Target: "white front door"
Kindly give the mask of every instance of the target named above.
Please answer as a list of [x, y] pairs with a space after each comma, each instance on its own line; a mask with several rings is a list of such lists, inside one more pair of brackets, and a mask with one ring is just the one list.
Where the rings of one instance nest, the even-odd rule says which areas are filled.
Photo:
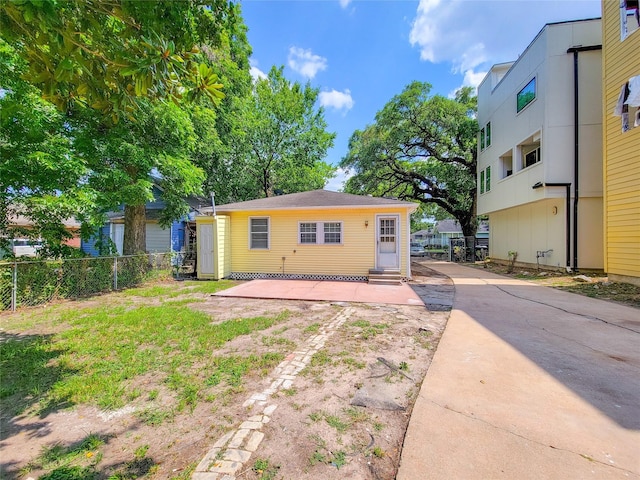
[[211, 275], [215, 273], [214, 268], [213, 237], [213, 225], [202, 224], [200, 225], [197, 240], [198, 244], [197, 245], [198, 250], [197, 253], [197, 267], [200, 274], [204, 274]]
[[393, 215], [383, 216], [381, 215], [377, 217], [377, 245], [376, 268], [381, 269], [399, 269], [399, 215]]

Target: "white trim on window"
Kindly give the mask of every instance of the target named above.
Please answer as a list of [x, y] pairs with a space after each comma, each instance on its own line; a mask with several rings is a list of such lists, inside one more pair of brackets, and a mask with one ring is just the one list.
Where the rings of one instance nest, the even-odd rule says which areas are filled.
[[537, 76], [532, 77], [527, 84], [522, 87], [516, 95], [516, 115], [523, 111], [537, 99]]
[[270, 217], [249, 217], [248, 222], [248, 245], [250, 250], [270, 250]]
[[343, 245], [344, 236], [343, 221], [298, 221], [298, 245]]

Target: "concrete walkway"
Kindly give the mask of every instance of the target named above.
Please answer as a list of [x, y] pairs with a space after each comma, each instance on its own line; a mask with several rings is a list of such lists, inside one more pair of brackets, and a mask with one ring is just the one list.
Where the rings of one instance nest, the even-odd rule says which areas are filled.
[[425, 265], [452, 278], [456, 289], [453, 310], [413, 410], [403, 449], [397, 480], [437, 479], [640, 479], [640, 310], [495, 275], [487, 271], [441, 262], [425, 263]]

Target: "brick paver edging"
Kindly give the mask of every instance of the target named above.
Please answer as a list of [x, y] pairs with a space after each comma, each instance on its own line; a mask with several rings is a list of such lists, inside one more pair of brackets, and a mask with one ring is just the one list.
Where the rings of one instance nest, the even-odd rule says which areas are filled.
[[250, 411], [259, 412], [249, 417], [237, 428], [228, 432], [214, 443], [212, 447], [198, 465], [191, 480], [235, 480], [235, 475], [250, 459], [252, 453], [256, 451], [265, 435], [261, 431], [263, 425], [269, 422], [273, 413], [277, 409], [277, 404], [269, 402], [269, 398], [279, 390], [290, 389], [299, 372], [309, 364], [311, 357], [323, 347], [330, 336], [350, 317], [354, 310], [352, 307], [346, 307], [338, 313], [325, 325], [320, 328], [317, 334], [308, 339], [302, 348], [291, 353], [272, 371], [272, 381], [269, 387], [260, 393], [253, 393], [242, 405]]

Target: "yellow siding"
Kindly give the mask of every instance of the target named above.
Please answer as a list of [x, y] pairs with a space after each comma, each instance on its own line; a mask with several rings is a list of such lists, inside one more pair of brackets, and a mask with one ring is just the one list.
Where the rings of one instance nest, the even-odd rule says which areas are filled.
[[216, 278], [219, 279], [227, 277], [231, 272], [231, 258], [232, 250], [231, 246], [230, 219], [228, 216], [216, 216], [216, 231], [215, 246], [214, 250], [217, 256], [214, 260], [216, 268]]
[[640, 75], [640, 31], [634, 32], [623, 41], [620, 40], [620, 25], [619, 2], [611, 0], [603, 0], [603, 97], [604, 199], [605, 269], [611, 276], [640, 284], [640, 127], [636, 127], [626, 132], [621, 132], [621, 118], [612, 115], [621, 87], [630, 77]]
[[[406, 266], [408, 245], [407, 209], [390, 208], [388, 209], [340, 209], [234, 212], [230, 213], [232, 224], [231, 234], [233, 249], [231, 268], [232, 272], [255, 273], [304, 274], [366, 276], [376, 265], [376, 214], [399, 214], [399, 226], [400, 270], [403, 275], [408, 275]], [[319, 222], [342, 222], [343, 241], [341, 245], [306, 245], [298, 243], [298, 222]], [[270, 217], [270, 248], [266, 250], [249, 250], [249, 217]]]

